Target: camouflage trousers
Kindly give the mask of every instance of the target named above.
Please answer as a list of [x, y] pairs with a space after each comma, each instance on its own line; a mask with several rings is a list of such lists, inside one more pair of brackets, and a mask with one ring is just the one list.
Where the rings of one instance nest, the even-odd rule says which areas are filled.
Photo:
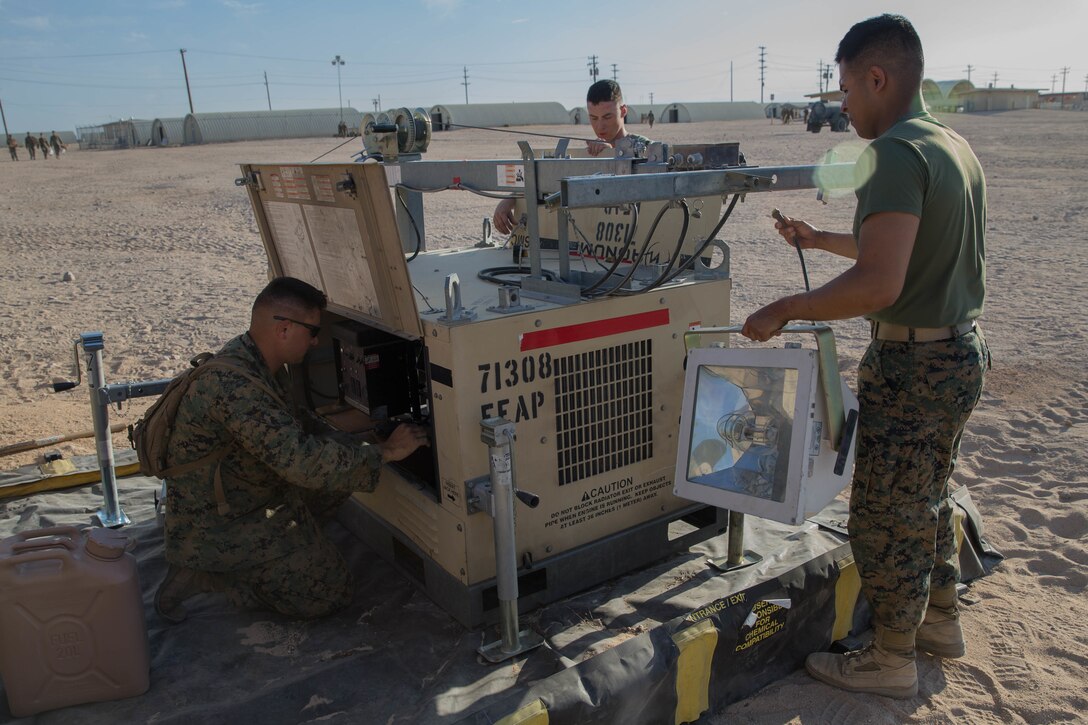
[[[255, 567], [217, 575], [219, 582], [232, 604], [243, 609], [270, 610], [289, 617], [309, 619], [328, 615], [348, 605], [353, 597], [352, 577], [346, 561], [333, 543], [320, 531], [314, 531], [313, 544], [282, 557], [265, 562]], [[310, 491], [306, 493], [307, 506], [319, 522], [329, 519], [351, 494], [341, 492]]]
[[871, 605], [874, 623], [899, 632], [914, 632], [923, 620], [931, 588], [954, 588], [959, 575], [952, 506], [947, 486], [956, 462], [964, 427], [980, 397], [990, 356], [980, 329], [953, 340], [922, 343], [907, 343], [873, 340], [860, 363], [858, 381], [860, 409], [855, 470], [851, 492], [849, 530], [853, 553], [861, 576], [862, 591]]

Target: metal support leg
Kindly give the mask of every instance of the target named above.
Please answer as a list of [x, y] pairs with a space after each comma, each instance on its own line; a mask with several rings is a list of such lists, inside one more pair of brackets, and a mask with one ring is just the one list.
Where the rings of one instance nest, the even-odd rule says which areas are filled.
[[707, 562], [715, 568], [724, 572], [746, 567], [762, 561], [762, 557], [757, 553], [744, 550], [744, 514], [729, 510], [729, 521], [727, 539], [728, 548], [726, 557], [710, 558]]
[[515, 496], [512, 460], [512, 443], [514, 439], [514, 425], [503, 419], [493, 418], [482, 421], [482, 439], [488, 446], [491, 506], [489, 510], [494, 520], [495, 555], [497, 587], [500, 610], [500, 640], [482, 646], [478, 651], [489, 662], [497, 663], [543, 644], [543, 637], [528, 629], [519, 631], [518, 596], [514, 503]]
[[104, 506], [96, 514], [103, 527], [119, 527], [129, 524], [130, 520], [121, 509], [117, 488], [115, 469], [115, 461], [109, 422], [109, 400], [102, 362], [102, 352], [104, 345], [102, 333], [93, 332], [80, 334], [81, 344], [87, 357], [88, 378], [97, 455], [103, 490]]

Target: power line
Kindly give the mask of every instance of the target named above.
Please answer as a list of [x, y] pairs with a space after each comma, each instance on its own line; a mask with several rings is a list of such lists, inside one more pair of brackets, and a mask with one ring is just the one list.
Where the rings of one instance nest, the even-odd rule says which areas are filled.
[[463, 80], [461, 84], [464, 86], [465, 94], [465, 104], [468, 105], [469, 104], [468, 93], [468, 87], [470, 84], [468, 80], [467, 70], [467, 66], [463, 66]]
[[589, 73], [593, 79], [594, 84], [597, 80], [599, 71], [597, 62], [599, 56], [593, 55], [589, 57], [589, 62], [586, 64], [589, 68]]

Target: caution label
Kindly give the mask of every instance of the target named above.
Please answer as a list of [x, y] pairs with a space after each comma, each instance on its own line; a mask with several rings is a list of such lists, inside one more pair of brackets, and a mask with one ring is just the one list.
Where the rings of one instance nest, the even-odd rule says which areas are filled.
[[567, 529], [639, 503], [656, 498], [662, 489], [671, 486], [671, 481], [668, 476], [662, 476], [648, 481], [636, 482], [630, 477], [591, 487], [584, 492], [579, 503], [571, 507], [552, 512], [545, 528]]

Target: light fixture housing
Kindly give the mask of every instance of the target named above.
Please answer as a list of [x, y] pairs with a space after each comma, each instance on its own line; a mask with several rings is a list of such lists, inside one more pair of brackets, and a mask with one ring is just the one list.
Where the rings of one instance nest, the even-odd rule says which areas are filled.
[[[851, 481], [855, 448], [853, 431], [858, 402], [836, 371], [830, 376], [820, 371], [821, 356], [817, 350], [799, 347], [776, 348], [742, 348], [710, 347], [692, 349], [688, 354], [673, 492], [678, 496], [737, 512], [795, 525], [824, 508]], [[840, 388], [842, 407], [830, 404], [824, 380], [834, 381]]]

